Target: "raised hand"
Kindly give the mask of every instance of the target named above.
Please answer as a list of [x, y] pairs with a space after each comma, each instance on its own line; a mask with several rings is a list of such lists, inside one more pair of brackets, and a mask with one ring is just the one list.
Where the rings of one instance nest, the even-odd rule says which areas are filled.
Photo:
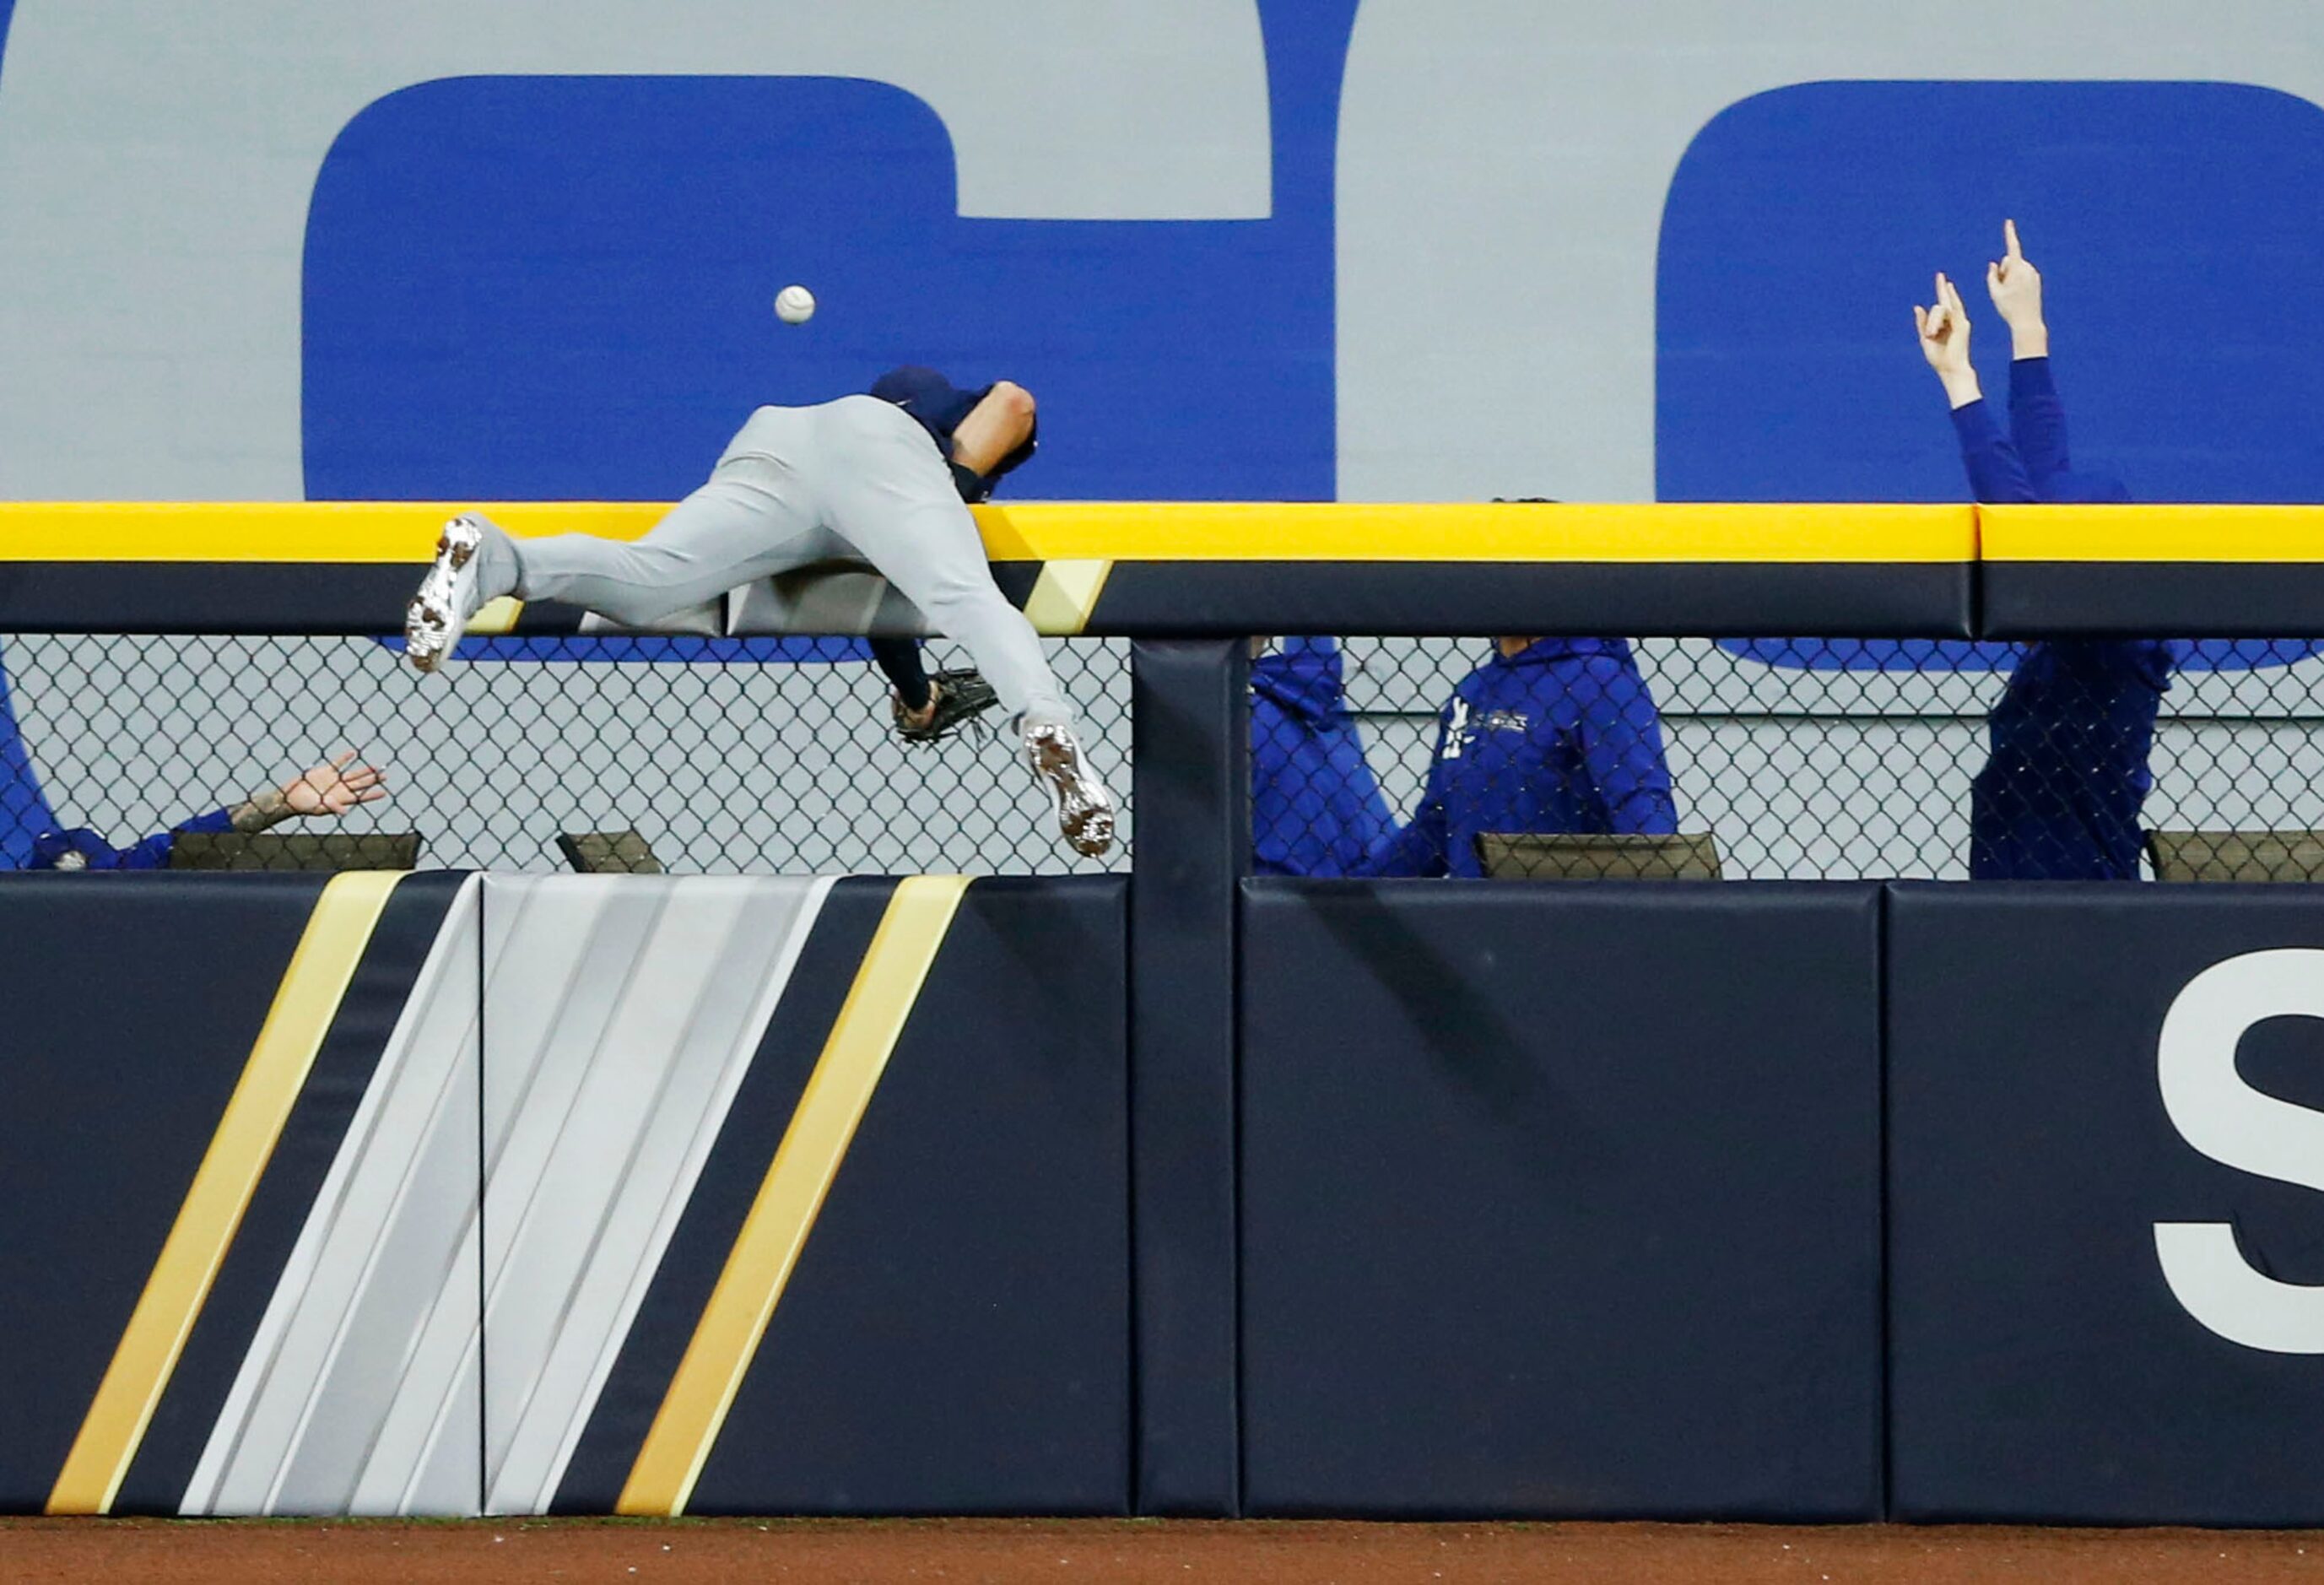
[[1987, 265], [1987, 288], [1996, 310], [2011, 330], [2014, 357], [2047, 356], [2047, 332], [2043, 318], [2041, 274], [2024, 255], [2014, 220], [2005, 220], [2005, 257]]
[[1939, 375], [1952, 406], [1959, 408], [1981, 398], [1981, 392], [1969, 357], [1969, 321], [1957, 290], [1941, 272], [1935, 276], [1936, 302], [1931, 307], [1914, 306], [1914, 319], [1924, 357]]
[[388, 797], [382, 770], [356, 761], [356, 753], [351, 750], [285, 782], [279, 789], [288, 813], [299, 816], [341, 816], [358, 806]]

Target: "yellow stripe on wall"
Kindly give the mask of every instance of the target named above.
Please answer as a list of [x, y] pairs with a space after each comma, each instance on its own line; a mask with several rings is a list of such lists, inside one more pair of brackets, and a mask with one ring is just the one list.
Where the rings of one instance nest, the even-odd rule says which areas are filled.
[[[1969, 505], [1886, 504], [1129, 502], [1050, 502], [975, 509], [989, 556], [997, 561], [1292, 561], [1937, 562], [1972, 560], [1976, 554], [1976, 518]], [[0, 503], [0, 561], [425, 563], [443, 521], [464, 506], [440, 502], [280, 502], [276, 503]], [[576, 530], [626, 541], [642, 536], [669, 510], [664, 504], [628, 502], [500, 502], [474, 507], [521, 538]]]
[[372, 934], [401, 873], [374, 871], [336, 875], [318, 898], [234, 1092], [47, 1502], [49, 1514], [101, 1514], [109, 1510]]
[[619, 1515], [677, 1515], [683, 1511], [969, 882], [965, 876], [921, 876], [899, 880], [614, 1508]]
[[523, 603], [512, 596], [503, 596], [487, 602], [469, 619], [465, 631], [471, 636], [504, 635], [512, 632], [523, 609]]
[[1057, 560], [1045, 564], [1023, 610], [1038, 633], [1053, 636], [1071, 636], [1084, 632], [1112, 567], [1111, 560]]

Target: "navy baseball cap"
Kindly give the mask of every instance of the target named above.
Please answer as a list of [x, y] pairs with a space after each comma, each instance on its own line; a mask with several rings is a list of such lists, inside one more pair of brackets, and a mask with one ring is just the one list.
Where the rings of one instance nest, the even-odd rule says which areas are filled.
[[[885, 373], [875, 381], [867, 393], [901, 407], [932, 436], [942, 456], [951, 459], [954, 435], [957, 428], [993, 388], [991, 384], [973, 390], [960, 389], [936, 370], [918, 365], [902, 365]], [[1038, 448], [1038, 419], [1026, 439], [981, 480], [982, 493], [967, 498], [980, 501], [989, 494], [991, 485], [1028, 459]]]
[[974, 408], [983, 392], [965, 391], [954, 385], [941, 373], [923, 366], [903, 365], [883, 373], [871, 386], [869, 394], [903, 408], [941, 441], [948, 441], [956, 428]]

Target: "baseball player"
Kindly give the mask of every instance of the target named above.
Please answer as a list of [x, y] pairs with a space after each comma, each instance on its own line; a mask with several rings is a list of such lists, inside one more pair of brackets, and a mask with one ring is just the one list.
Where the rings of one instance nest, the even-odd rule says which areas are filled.
[[[1979, 880], [2137, 880], [2142, 845], [2140, 809], [2152, 784], [2149, 757], [2161, 695], [2169, 688], [2175, 654], [2167, 640], [2045, 640], [2028, 645], [1988, 718], [1989, 760], [1971, 782], [1970, 876]], [[1923, 354], [1946, 391], [1974, 498], [1982, 502], [2124, 503], [2129, 497], [2120, 481], [2070, 468], [2063, 411], [2052, 373], [2039, 272], [2024, 256], [2014, 221], [2005, 222], [2005, 257], [1987, 267], [1988, 293], [2013, 337], [2008, 437], [1995, 424], [1969, 358], [1969, 322], [1956, 287], [1939, 273], [1934, 305], [1914, 309]]]
[[869, 392], [809, 407], [759, 407], [726, 447], [710, 478], [637, 542], [575, 533], [518, 542], [475, 512], [447, 523], [433, 563], [406, 612], [406, 654], [422, 673], [439, 669], [477, 608], [500, 595], [567, 601], [628, 626], [642, 626], [757, 579], [824, 561], [868, 563], [917, 605], [936, 630], [964, 644], [1016, 726], [1034, 776], [1050, 795], [1065, 843], [1093, 857], [1111, 847], [1115, 816], [1110, 792], [1086, 764], [1069, 705], [1029, 622], [998, 590], [966, 502], [985, 499], [995, 482], [1031, 456], [1036, 445], [1035, 405], [1031, 394], [1008, 381], [965, 392], [930, 369], [906, 366], [883, 374]]

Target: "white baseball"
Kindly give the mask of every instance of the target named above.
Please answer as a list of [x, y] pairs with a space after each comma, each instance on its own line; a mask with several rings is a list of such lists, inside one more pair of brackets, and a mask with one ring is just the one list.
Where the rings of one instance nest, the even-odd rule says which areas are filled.
[[775, 299], [775, 311], [778, 318], [787, 324], [798, 325], [809, 319], [816, 310], [816, 300], [812, 293], [802, 285], [793, 284], [781, 289]]

